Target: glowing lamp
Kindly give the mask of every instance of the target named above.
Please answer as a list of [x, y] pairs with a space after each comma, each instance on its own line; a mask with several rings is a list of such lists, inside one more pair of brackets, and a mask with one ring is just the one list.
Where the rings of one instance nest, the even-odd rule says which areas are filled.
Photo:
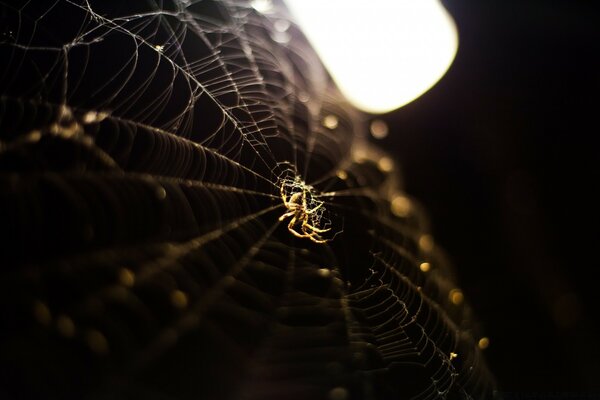
[[348, 100], [364, 111], [375, 113], [387, 112], [407, 104], [427, 91], [446, 73], [456, 54], [458, 45], [458, 33], [453, 19], [438, 0], [285, 0], [288, 7]]

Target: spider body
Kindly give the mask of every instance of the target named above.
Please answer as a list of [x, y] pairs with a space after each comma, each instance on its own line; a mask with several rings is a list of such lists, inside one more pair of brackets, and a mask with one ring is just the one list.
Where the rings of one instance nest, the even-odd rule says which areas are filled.
[[[301, 238], [307, 238], [317, 243], [324, 243], [328, 241], [319, 235], [326, 232], [331, 228], [323, 229], [318, 227], [321, 215], [318, 211], [322, 211], [323, 202], [315, 200], [311, 186], [307, 185], [297, 178], [290, 183], [290, 180], [283, 180], [280, 189], [281, 198], [287, 210], [284, 214], [279, 217], [279, 221], [283, 221], [287, 218], [291, 217], [288, 226], [288, 230], [295, 236]], [[291, 194], [285, 193], [288, 186], [294, 190]]]

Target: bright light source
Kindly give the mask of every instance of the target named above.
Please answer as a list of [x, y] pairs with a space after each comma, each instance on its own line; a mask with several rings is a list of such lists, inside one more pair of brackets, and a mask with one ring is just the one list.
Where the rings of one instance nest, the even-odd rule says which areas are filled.
[[458, 35], [454, 21], [438, 0], [286, 0], [287, 5], [344, 94], [354, 104], [365, 111], [376, 113], [387, 112], [407, 104], [431, 88], [445, 73], [455, 57], [458, 45]]

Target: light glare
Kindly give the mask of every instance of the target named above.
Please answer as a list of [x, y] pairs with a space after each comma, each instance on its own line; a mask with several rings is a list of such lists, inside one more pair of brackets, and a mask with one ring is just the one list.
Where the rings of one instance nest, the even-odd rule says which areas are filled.
[[458, 45], [458, 35], [454, 21], [438, 0], [371, 0], [367, 2], [356, 0], [286, 0], [290, 10], [348, 100], [363, 111], [381, 113], [393, 110], [407, 104], [427, 91], [444, 75], [455, 57]]

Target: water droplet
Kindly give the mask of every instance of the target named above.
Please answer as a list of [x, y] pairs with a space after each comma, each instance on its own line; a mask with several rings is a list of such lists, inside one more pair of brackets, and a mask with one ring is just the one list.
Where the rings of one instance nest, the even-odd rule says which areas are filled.
[[410, 200], [406, 197], [402, 195], [396, 195], [393, 199], [391, 203], [391, 210], [393, 214], [399, 217], [406, 217], [410, 214], [411, 208], [411, 204]]
[[188, 299], [187, 295], [183, 292], [179, 290], [174, 290], [171, 294], [171, 302], [174, 307], [181, 309], [186, 307], [188, 303]]
[[130, 269], [126, 268], [121, 268], [118, 273], [118, 279], [121, 284], [128, 287], [132, 287], [134, 285], [135, 281], [135, 275]]
[[156, 196], [159, 200], [163, 200], [165, 199], [167, 194], [165, 189], [161, 186], [160, 186], [156, 189], [155, 194], [156, 192]]
[[490, 342], [489, 338], [485, 337], [482, 337], [478, 342], [478, 347], [482, 350], [483, 350], [489, 347], [490, 343]]
[[32, 143], [37, 142], [41, 139], [42, 136], [41, 131], [37, 130], [33, 130], [27, 135], [26, 139], [27, 141]]
[[61, 335], [68, 338], [72, 338], [75, 333], [75, 327], [74, 323], [71, 318], [65, 315], [59, 315], [56, 322], [57, 329]]
[[348, 397], [348, 390], [345, 388], [341, 387], [338, 387], [331, 389], [329, 393], [329, 399], [332, 400], [346, 400]]
[[103, 120], [107, 117], [108, 117], [108, 113], [104, 112], [89, 111], [83, 115], [82, 120], [83, 123], [86, 124], [101, 122]]
[[275, 29], [280, 32], [285, 32], [289, 29], [290, 25], [291, 25], [289, 20], [281, 19], [276, 21], [275, 20], [274, 27]]
[[388, 157], [383, 157], [379, 160], [378, 165], [378, 167], [380, 171], [385, 172], [389, 172], [393, 170], [394, 164], [392, 160]]
[[326, 278], [331, 276], [331, 271], [329, 269], [325, 268], [322, 268], [318, 270], [318, 274], [322, 277]]
[[449, 298], [451, 302], [455, 305], [460, 305], [464, 300], [464, 296], [461, 290], [459, 289], [452, 289], [449, 294]]
[[382, 120], [378, 119], [376, 119], [371, 122], [370, 127], [370, 131], [372, 136], [377, 139], [382, 139], [386, 137], [388, 135], [389, 131], [388, 125]]
[[273, 31], [270, 36], [273, 40], [278, 43], [284, 44], [289, 43], [290, 39], [291, 41], [291, 36], [286, 32]]
[[272, 10], [273, 6], [273, 5], [271, 0], [252, 0], [251, 5], [255, 10], [261, 13], [266, 13]]
[[337, 116], [333, 115], [327, 115], [323, 120], [323, 126], [331, 130], [335, 129], [338, 127], [339, 121]]
[[367, 155], [366, 151], [362, 148], [355, 148], [352, 154], [354, 161], [360, 164], [364, 163], [367, 159]]
[[40, 324], [44, 325], [48, 325], [51, 321], [51, 314], [49, 309], [46, 304], [43, 303], [39, 301], [36, 301], [33, 306], [33, 313], [35, 318]]
[[420, 237], [419, 241], [419, 245], [422, 250], [426, 252], [430, 252], [433, 250], [434, 246], [434, 241], [432, 236], [428, 234], [425, 234]]
[[310, 102], [310, 97], [307, 92], [302, 91], [300, 92], [299, 92], [297, 96], [299, 101], [305, 103], [307, 103], [309, 100]]
[[104, 335], [100, 332], [96, 330], [91, 330], [87, 332], [85, 339], [88, 345], [93, 352], [97, 354], [106, 354], [108, 351], [108, 343]]

